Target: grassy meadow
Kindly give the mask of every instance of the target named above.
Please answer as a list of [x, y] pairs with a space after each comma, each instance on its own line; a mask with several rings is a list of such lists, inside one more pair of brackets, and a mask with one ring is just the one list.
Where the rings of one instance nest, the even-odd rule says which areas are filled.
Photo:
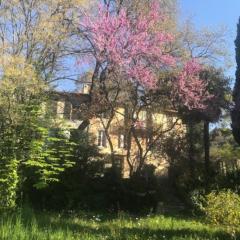
[[63, 215], [44, 212], [45, 213], [35, 213], [31, 210], [27, 209], [28, 210], [20, 210], [16, 213], [2, 214], [0, 220], [0, 240], [8, 240], [68, 240], [73, 239], [78, 240], [158, 240], [162, 239], [173, 240], [210, 240], [208, 239], [222, 240], [233, 239], [223, 229], [211, 226], [193, 218], [182, 217], [178, 216], [174, 217], [169, 217], [160, 215], [155, 216], [135, 217], [127, 215], [123, 213], [117, 216], [113, 216], [112, 214], [107, 215], [84, 213], [75, 214], [71, 213]]

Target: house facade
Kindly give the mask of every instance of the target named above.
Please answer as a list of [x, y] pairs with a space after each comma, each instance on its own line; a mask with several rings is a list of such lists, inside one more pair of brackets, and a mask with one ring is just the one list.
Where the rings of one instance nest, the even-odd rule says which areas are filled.
[[[136, 136], [128, 139], [126, 129], [128, 129], [129, 122], [127, 118], [127, 109], [119, 105], [110, 123], [107, 111], [89, 117], [88, 123], [84, 129], [89, 135], [93, 136], [93, 141], [98, 147], [101, 154], [106, 157], [104, 159], [106, 168], [111, 168], [113, 164], [118, 168], [121, 173], [122, 177], [127, 178], [130, 174], [130, 169], [138, 166], [140, 159], [140, 150], [146, 164], [150, 164], [155, 166], [155, 171], [158, 175], [167, 176], [169, 166], [167, 157], [154, 152], [150, 147], [151, 145], [150, 141], [155, 141], [157, 138], [159, 133], [163, 132], [169, 128], [182, 134], [185, 132], [185, 127], [181, 120], [176, 118], [176, 112], [170, 111], [163, 113], [158, 112], [150, 113], [146, 110], [139, 112], [137, 121], [134, 124]], [[67, 92], [56, 92], [52, 93], [52, 106], [57, 116], [57, 118], [64, 121], [69, 129], [79, 129], [79, 128], [83, 122], [84, 117], [82, 116], [81, 109], [84, 104], [88, 102], [90, 97], [88, 93], [88, 89], [84, 88], [81, 92], [65, 93]], [[112, 161], [111, 154], [114, 154], [114, 162]], [[109, 126], [106, 130], [106, 128], [109, 123]]]

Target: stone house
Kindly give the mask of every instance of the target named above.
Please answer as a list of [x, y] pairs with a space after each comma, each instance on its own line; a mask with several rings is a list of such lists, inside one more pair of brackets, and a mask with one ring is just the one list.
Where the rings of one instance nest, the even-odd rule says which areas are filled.
[[[105, 161], [105, 167], [110, 168], [113, 164], [109, 158], [113, 149], [115, 158], [114, 163], [121, 173], [124, 178], [129, 177], [129, 165], [127, 158], [126, 136], [124, 130], [127, 123], [126, 114], [127, 109], [120, 106], [111, 122], [109, 130], [109, 136], [111, 137], [112, 149], [111, 148], [103, 126], [108, 120], [108, 116], [106, 112], [93, 116], [89, 119], [89, 123], [85, 130], [94, 137], [94, 143], [98, 146], [100, 153], [106, 156]], [[83, 86], [82, 92], [51, 92], [52, 106], [58, 118], [64, 120], [69, 128], [70, 129], [78, 129], [83, 122], [80, 110], [81, 106], [89, 101], [88, 88]], [[148, 144], [149, 138], [148, 130], [151, 129], [151, 132], [160, 127], [164, 130], [165, 129], [176, 120], [176, 113], [172, 111], [161, 113], [157, 112], [153, 113], [144, 110], [140, 112], [138, 124], [135, 126], [139, 141], [143, 149], [146, 150]], [[165, 176], [167, 175], [169, 165], [166, 156], [154, 155], [151, 150], [146, 153], [146, 163], [154, 165], [156, 168], [156, 172], [158, 175]], [[135, 141], [131, 139], [131, 147], [130, 158], [137, 162], [139, 151], [138, 147]], [[179, 119], [177, 123], [173, 128], [181, 133], [185, 132], [185, 127]]]

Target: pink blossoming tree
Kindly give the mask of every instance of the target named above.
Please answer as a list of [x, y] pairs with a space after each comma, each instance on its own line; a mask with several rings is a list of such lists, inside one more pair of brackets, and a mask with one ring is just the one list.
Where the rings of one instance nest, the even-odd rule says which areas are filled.
[[153, 3], [148, 14], [143, 14], [133, 17], [128, 15], [126, 9], [122, 9], [118, 12], [114, 12], [108, 7], [100, 6], [97, 16], [85, 15], [81, 23], [81, 29], [85, 38], [88, 42], [92, 50], [91, 53], [94, 57], [96, 62], [95, 69], [92, 80], [94, 84], [102, 73], [116, 69], [120, 72], [123, 78], [139, 84], [144, 88], [150, 89], [154, 89], [158, 80], [158, 72], [162, 69], [172, 69], [180, 66], [184, 66], [179, 76], [174, 84], [174, 96], [178, 95], [184, 105], [190, 109], [205, 109], [204, 103], [210, 96], [206, 91], [206, 84], [199, 77], [199, 73], [202, 69], [195, 59], [190, 61], [185, 64], [181, 62], [179, 58], [173, 56], [169, 50], [169, 45], [175, 40], [172, 34], [159, 30], [156, 26], [166, 21], [167, 17], [162, 14], [159, 4]]
[[174, 84], [174, 93], [176, 98], [180, 99], [181, 103], [185, 106], [187, 106], [189, 110], [196, 109], [202, 110], [206, 108], [207, 107], [206, 102], [213, 97], [207, 90], [207, 82], [200, 79], [199, 75], [203, 68], [197, 61], [196, 59], [192, 59], [186, 63]]

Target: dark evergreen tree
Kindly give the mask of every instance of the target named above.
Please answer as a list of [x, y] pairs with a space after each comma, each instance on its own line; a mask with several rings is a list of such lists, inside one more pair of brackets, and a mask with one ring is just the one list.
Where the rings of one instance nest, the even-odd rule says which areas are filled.
[[[195, 146], [193, 146], [197, 144], [197, 138], [202, 137], [203, 139], [202, 145], [204, 153], [205, 175], [205, 179], [206, 187], [208, 187], [211, 175], [210, 147], [209, 130], [209, 124], [218, 122], [223, 113], [229, 109], [229, 95], [231, 95], [231, 90], [229, 84], [230, 80], [224, 74], [221, 69], [217, 69], [213, 67], [209, 67], [201, 72], [201, 79], [205, 80], [208, 84], [207, 88], [209, 93], [215, 96], [206, 102], [206, 109], [199, 111], [195, 110], [183, 112], [183, 117], [188, 125], [189, 160], [191, 171], [194, 174], [194, 167], [196, 164], [196, 160], [194, 163], [194, 158]], [[203, 123], [202, 135], [196, 135], [196, 131], [199, 126], [198, 122], [199, 123]]]
[[240, 144], [240, 17], [239, 20], [237, 27], [237, 36], [235, 42], [236, 59], [237, 67], [236, 71], [235, 84], [233, 93], [233, 97], [234, 107], [231, 112], [232, 124], [232, 129], [233, 135], [238, 144]]
[[208, 90], [214, 97], [208, 101], [206, 109], [202, 112], [200, 117], [204, 123], [203, 132], [204, 154], [206, 181], [206, 183], [208, 186], [211, 175], [210, 149], [209, 126], [210, 123], [214, 123], [218, 122], [224, 112], [225, 113], [229, 108], [229, 96], [231, 93], [231, 89], [229, 83], [230, 83], [230, 79], [224, 75], [221, 69], [216, 69], [212, 67], [206, 70], [201, 73], [201, 78], [208, 82]]

